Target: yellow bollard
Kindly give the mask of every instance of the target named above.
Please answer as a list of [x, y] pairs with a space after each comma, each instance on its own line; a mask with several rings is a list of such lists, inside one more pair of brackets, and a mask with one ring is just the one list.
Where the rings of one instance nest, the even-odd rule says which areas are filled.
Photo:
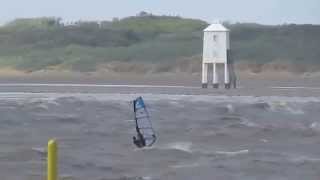
[[57, 173], [58, 175], [57, 166], [57, 156], [58, 158], [57, 151], [57, 142], [53, 139], [52, 139], [48, 141], [48, 147], [47, 164], [47, 180], [57, 180]]

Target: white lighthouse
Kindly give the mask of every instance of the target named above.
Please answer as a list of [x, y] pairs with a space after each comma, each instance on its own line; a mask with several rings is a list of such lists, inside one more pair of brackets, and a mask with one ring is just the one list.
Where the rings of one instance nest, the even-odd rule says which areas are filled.
[[218, 88], [219, 86], [219, 82], [217, 70], [217, 65], [219, 64], [223, 64], [224, 66], [224, 78], [225, 88], [230, 88], [230, 83], [228, 65], [227, 59], [228, 61], [230, 47], [229, 38], [229, 30], [222, 25], [223, 24], [212, 24], [205, 29], [204, 28], [203, 46], [203, 50], [202, 73], [202, 86], [203, 88], [207, 88], [208, 84], [208, 65], [213, 63], [213, 67], [212, 82], [214, 88]]

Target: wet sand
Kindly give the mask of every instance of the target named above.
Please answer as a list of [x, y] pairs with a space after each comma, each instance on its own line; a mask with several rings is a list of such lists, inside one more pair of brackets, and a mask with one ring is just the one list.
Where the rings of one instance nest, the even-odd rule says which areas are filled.
[[244, 72], [238, 74], [237, 89], [225, 89], [221, 75], [220, 78], [220, 88], [215, 90], [209, 82], [207, 89], [201, 89], [201, 79], [200, 75], [184, 74], [154, 74], [146, 75], [126, 74], [122, 75], [116, 74], [103, 74], [63, 73], [42, 73], [38, 73], [15, 76], [4, 76], [0, 77], [0, 92], [29, 92], [36, 93], [40, 92], [63, 93], [140, 93], [173, 94], [195, 94], [217, 95], [240, 96], [297, 96], [301, 97], [312, 96], [319, 96], [320, 92], [320, 75], [316, 74], [299, 75], [287, 73], [270, 73], [255, 74]]

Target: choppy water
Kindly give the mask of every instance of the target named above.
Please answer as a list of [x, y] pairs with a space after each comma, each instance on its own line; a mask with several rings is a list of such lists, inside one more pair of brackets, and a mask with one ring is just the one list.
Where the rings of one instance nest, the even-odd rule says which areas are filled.
[[1, 93], [0, 98], [0, 166], [1, 180], [44, 179], [46, 168], [46, 144], [49, 138], [57, 138], [59, 145], [59, 175], [65, 179], [94, 180], [147, 179], [154, 180], [209, 180], [213, 179], [226, 180], [240, 179], [247, 180], [263, 179], [299, 180], [303, 179], [314, 180], [320, 180], [320, 97], [262, 97], [240, 96], [229, 97], [224, 96], [186, 95], [162, 95], [142, 94], [151, 114], [153, 125], [158, 135], [158, 140], [152, 148], [138, 149], [134, 147], [131, 141], [134, 134], [134, 122], [130, 101], [139, 94], [60, 94], [38, 93], [31, 94], [19, 93]]

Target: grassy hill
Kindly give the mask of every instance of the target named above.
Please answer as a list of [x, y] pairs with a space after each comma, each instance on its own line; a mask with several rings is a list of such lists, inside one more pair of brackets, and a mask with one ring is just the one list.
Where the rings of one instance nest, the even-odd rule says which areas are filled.
[[[0, 67], [9, 67], [25, 71], [31, 71], [51, 68], [62, 69], [70, 69], [76, 71], [94, 71], [102, 67], [121, 71], [121, 66], [128, 66], [122, 71], [130, 71], [142, 64], [147, 67], [157, 65], [157, 71], [170, 71], [178, 67], [182, 71], [186, 70], [199, 71], [202, 48], [202, 30], [209, 24], [204, 21], [171, 16], [157, 16], [143, 12], [139, 15], [110, 21], [94, 22], [76, 22], [72, 25], [64, 25], [59, 18], [18, 19], [0, 27]], [[250, 68], [254, 68], [259, 71], [263, 67], [274, 64], [280, 68], [289, 64], [300, 69], [298, 71], [317, 70], [320, 64], [320, 25], [290, 25], [268, 26], [256, 24], [241, 24], [225, 24], [231, 31], [231, 46], [233, 50], [236, 63], [245, 64]]]

